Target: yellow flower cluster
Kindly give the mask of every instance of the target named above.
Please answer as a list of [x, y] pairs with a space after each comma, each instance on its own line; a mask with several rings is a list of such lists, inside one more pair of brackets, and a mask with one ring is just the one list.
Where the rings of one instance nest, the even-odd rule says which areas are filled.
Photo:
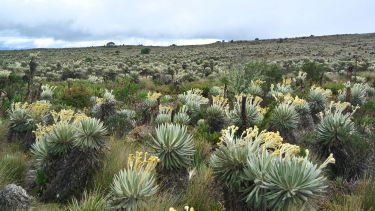
[[279, 132], [269, 132], [262, 130], [253, 141], [255, 141], [258, 146], [261, 146], [266, 149], [271, 149], [275, 150], [279, 149], [282, 145], [283, 139], [280, 135]]
[[258, 96], [254, 96], [247, 94], [242, 93], [240, 94], [235, 96], [238, 105], [241, 105], [242, 99], [242, 97], [246, 96], [246, 104], [255, 106], [255, 107], [261, 114], [265, 114], [267, 112], [267, 108], [262, 108], [260, 105], [260, 104], [263, 100], [262, 98]]
[[158, 157], [154, 156], [152, 156], [148, 157], [148, 153], [146, 152], [139, 152], [137, 151], [135, 155], [133, 154], [129, 154], [128, 159], [127, 166], [129, 170], [142, 170], [148, 172], [150, 172], [154, 170], [157, 164], [160, 160]]
[[34, 119], [38, 120], [42, 118], [43, 116], [47, 114], [47, 113], [50, 109], [51, 105], [49, 102], [45, 101], [38, 101], [29, 105], [30, 114], [33, 118]]
[[53, 126], [54, 125], [44, 125], [40, 123], [38, 123], [37, 125], [36, 123], [37, 129], [33, 132], [35, 135], [37, 140], [40, 140], [44, 138], [46, 134], [48, 134], [51, 130], [52, 132]]
[[147, 99], [151, 101], [156, 101], [160, 96], [161, 98], [162, 94], [157, 92], [148, 92], [147, 97]]
[[228, 100], [222, 96], [213, 96], [213, 98], [212, 96], [213, 106], [217, 106], [225, 110], [229, 109], [228, 102]]
[[104, 102], [104, 98], [96, 97], [95, 100], [95, 104], [99, 106], [103, 104]]
[[255, 106], [259, 105], [263, 100], [261, 97], [257, 96], [253, 96], [249, 94], [240, 93], [240, 94], [235, 96], [236, 100], [238, 104], [241, 104], [242, 100], [242, 97], [246, 96], [246, 99], [247, 103], [251, 104]]
[[[194, 208], [193, 207], [185, 206], [184, 209], [186, 211], [194, 211]], [[178, 211], [178, 210], [172, 207], [171, 208], [170, 206], [169, 211]]]
[[248, 101], [249, 100], [252, 100], [258, 104], [262, 102], [263, 100], [262, 98], [258, 96], [254, 96], [250, 94], [241, 93], [235, 96], [235, 97], [237, 101], [237, 102], [241, 102], [242, 101], [242, 97], [246, 97]]
[[224, 143], [232, 142], [236, 132], [237, 132], [239, 128], [237, 126], [233, 125], [227, 128], [222, 130], [221, 133], [221, 137], [219, 138], [219, 142], [218, 144], [220, 145]]
[[335, 160], [332, 153], [329, 155], [329, 157], [318, 167], [321, 169], [325, 168], [328, 164], [335, 164]]
[[334, 113], [338, 114], [339, 113], [347, 115], [349, 117], [353, 115], [360, 107], [357, 105], [356, 107], [352, 108], [352, 111], [350, 112], [346, 112], [345, 110], [352, 105], [348, 102], [343, 102], [337, 101], [339, 102], [331, 101], [329, 106], [326, 108], [324, 112], [320, 112], [319, 115], [321, 119], [326, 115], [330, 114], [334, 114]]
[[159, 113], [166, 114], [171, 114], [173, 110], [173, 107], [172, 106], [164, 105], [159, 105]]
[[28, 109], [29, 105], [27, 102], [23, 103], [19, 102], [17, 102], [13, 104], [14, 109]]
[[351, 105], [349, 102], [337, 102], [331, 101], [329, 108], [331, 108], [329, 109], [335, 108], [336, 110], [343, 111]]
[[189, 90], [186, 92], [187, 94], [202, 95], [203, 91], [203, 90], [196, 88]]
[[265, 83], [265, 81], [259, 79], [254, 81], [252, 79], [251, 81], [251, 85], [261, 86], [261, 85]]
[[260, 132], [258, 127], [254, 126], [253, 128], [249, 128], [244, 131], [239, 139], [235, 139], [235, 134], [238, 130], [238, 127], [234, 126], [231, 126], [226, 129], [222, 130], [222, 135], [220, 139], [220, 144], [226, 143], [227, 144], [238, 144], [243, 147], [247, 143], [251, 143], [251, 146], [256, 150], [262, 149], [265, 150], [269, 150], [273, 151], [273, 154], [276, 155], [285, 156], [296, 155], [300, 153], [300, 146], [294, 145], [287, 143], [283, 143], [283, 139], [278, 132], [269, 132], [264, 130]]
[[279, 150], [281, 156], [282, 155], [298, 155], [300, 152], [300, 147], [296, 145], [294, 145], [287, 143], [283, 143], [278, 150]]
[[13, 109], [24, 109], [28, 110], [32, 118], [36, 121], [41, 121], [42, 117], [47, 114], [51, 107], [51, 104], [47, 101], [38, 101], [31, 104], [27, 103], [28, 102], [23, 103], [19, 102], [13, 104]]
[[324, 89], [321, 87], [314, 85], [310, 88], [310, 91], [316, 92], [321, 94], [327, 97], [332, 97], [332, 91], [329, 89]]
[[284, 78], [282, 82], [282, 85], [285, 86], [290, 86], [292, 82], [292, 79], [290, 78], [286, 78], [288, 79]]
[[265, 114], [267, 113], [268, 108], [267, 107], [263, 108], [259, 105], [256, 106], [257, 111], [264, 115]]
[[74, 115], [74, 111], [70, 109], [62, 109], [61, 111], [57, 113], [56, 111], [51, 111], [51, 114], [53, 118], [55, 123], [59, 122], [57, 121], [65, 122], [69, 122], [73, 119]]
[[[294, 97], [289, 93], [285, 95], [282, 95], [282, 100], [285, 102], [289, 103], [295, 106], [303, 106], [307, 103], [306, 102], [304, 99], [300, 98], [297, 96]], [[281, 98], [279, 98], [280, 99], [281, 101]]]
[[84, 113], [77, 113], [74, 115], [74, 119], [73, 123], [77, 123], [82, 122], [80, 121], [90, 118]]
[[66, 122], [70, 123], [73, 118], [73, 123], [75, 124], [80, 122], [85, 119], [89, 118], [86, 114], [82, 113], [76, 113], [75, 114], [73, 110], [64, 110], [64, 109], [59, 112], [53, 111], [50, 112], [54, 121], [55, 124], [51, 125], [45, 125], [41, 123], [36, 124], [37, 127], [36, 130], [32, 132], [36, 135], [36, 139], [40, 140], [41, 139], [53, 129], [56, 123], [61, 122]]
[[304, 99], [300, 98], [297, 96], [296, 96], [293, 101], [293, 105], [298, 106], [302, 106], [306, 104], [306, 101]]

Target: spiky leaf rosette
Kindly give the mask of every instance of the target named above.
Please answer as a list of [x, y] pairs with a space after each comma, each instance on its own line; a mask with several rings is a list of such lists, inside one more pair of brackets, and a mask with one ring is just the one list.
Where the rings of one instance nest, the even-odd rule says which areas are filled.
[[278, 131], [287, 131], [296, 128], [298, 124], [299, 118], [299, 116], [293, 105], [288, 103], [280, 103], [273, 111], [271, 117], [271, 123], [270, 123], [272, 128]]
[[316, 129], [318, 142], [319, 142], [325, 146], [332, 144], [332, 142], [346, 140], [347, 137], [356, 132], [354, 123], [351, 119], [353, 113], [344, 113], [344, 111], [348, 105], [347, 103], [331, 103], [330, 107], [326, 110], [324, 115], [322, 116], [321, 121], [318, 125]]
[[328, 89], [324, 89], [320, 87], [314, 86], [312, 86], [307, 97], [307, 99], [310, 109], [313, 114], [316, 114], [324, 110], [329, 101], [329, 99], [332, 95], [332, 92]]
[[251, 185], [247, 187], [242, 190], [246, 195], [245, 199], [248, 204], [252, 207], [256, 209], [260, 209], [261, 210], [265, 208], [267, 204], [267, 202], [264, 196], [267, 191], [261, 187], [266, 180], [266, 176], [268, 172], [272, 167], [272, 163], [274, 158], [268, 151], [265, 150], [263, 151], [249, 154], [247, 158], [246, 164], [246, 168], [244, 170], [244, 175], [242, 179], [245, 181], [249, 181]]
[[[347, 88], [350, 88], [350, 95], [351, 93], [350, 103], [353, 105], [362, 105], [366, 103], [367, 102], [368, 94], [368, 90], [369, 88], [367, 84], [358, 83], [354, 83], [351, 87], [350, 82], [349, 82], [345, 84]], [[346, 99], [347, 93], [347, 89], [345, 88], [346, 89], [342, 90], [339, 91], [338, 100], [343, 101], [347, 100]]]
[[182, 94], [179, 94], [178, 96], [179, 102], [180, 100], [182, 104], [186, 106], [192, 119], [194, 119], [198, 118], [201, 108], [201, 106], [208, 103], [208, 99], [202, 96], [203, 91], [199, 89], [194, 89], [186, 91]]
[[10, 129], [15, 132], [24, 132], [30, 130], [34, 127], [34, 122], [32, 118], [28, 109], [18, 108], [16, 109], [12, 109], [9, 113]]
[[320, 167], [312, 163], [306, 158], [290, 156], [283, 158], [279, 157], [273, 160], [272, 167], [268, 169], [265, 182], [264, 180], [262, 187], [268, 192], [265, 196], [267, 200], [267, 205], [270, 210], [289, 210], [292, 208], [300, 208], [311, 199], [322, 195], [327, 187], [326, 179], [322, 174], [322, 169], [329, 163], [335, 162], [331, 161], [331, 157]]
[[191, 163], [193, 158], [194, 152], [194, 146], [192, 141], [192, 137], [187, 131], [187, 127], [182, 125], [176, 124], [163, 124], [156, 127], [156, 137], [153, 137], [152, 149], [153, 148], [157, 156], [161, 161], [162, 167], [169, 170], [174, 169], [184, 168], [188, 167]]
[[156, 124], [170, 123], [171, 121], [171, 114], [167, 113], [159, 113], [156, 118], [155, 120]]
[[49, 86], [47, 83], [46, 85], [42, 85], [41, 88], [42, 88], [41, 99], [44, 100], [52, 101], [54, 93], [54, 90], [57, 88], [54, 86]]
[[[246, 127], [251, 127], [259, 123], [263, 120], [263, 114], [265, 110], [265, 109], [261, 108], [259, 104], [260, 104], [262, 100], [261, 98], [256, 96], [254, 97], [250, 95], [247, 95], [246, 102], [246, 108], [245, 112], [246, 116]], [[228, 115], [230, 118], [232, 123], [239, 127], [243, 125], [241, 113], [242, 94], [235, 97], [237, 99], [234, 105], [233, 110], [230, 111]]]
[[[300, 209], [312, 199], [321, 196], [327, 187], [326, 180], [322, 173], [322, 169], [331, 163], [335, 163], [332, 153], [323, 164], [318, 166], [309, 161], [308, 156], [308, 149], [306, 152], [306, 157], [298, 157], [288, 153], [284, 155], [279, 154], [277, 150], [272, 153], [265, 148], [255, 153], [249, 154], [243, 180], [249, 182], [250, 186], [245, 187], [242, 191], [246, 196], [245, 199], [249, 206], [257, 210], [289, 210]], [[280, 151], [292, 148], [287, 144], [280, 148]]]
[[[240, 137], [235, 136], [239, 127], [231, 126], [227, 129], [222, 131], [222, 136], [219, 143], [220, 147], [212, 154], [210, 161], [211, 166], [216, 177], [220, 180], [236, 188], [240, 184], [242, 183], [244, 175], [244, 170], [247, 165], [248, 156], [251, 154], [256, 154], [263, 149], [273, 150], [282, 156], [293, 155], [299, 152], [299, 147], [288, 143], [284, 144], [282, 142], [283, 140], [279, 133], [263, 131], [259, 132], [258, 127], [250, 128], [243, 132]], [[253, 178], [257, 175], [255, 174], [250, 177]]]
[[215, 151], [211, 157], [210, 161], [210, 165], [212, 168], [214, 173], [219, 180], [228, 184], [235, 185], [239, 182], [239, 180], [243, 175], [243, 171], [246, 166], [246, 161], [249, 151], [247, 145], [235, 144], [229, 144], [225, 146], [222, 145]]
[[66, 122], [60, 122], [56, 124], [55, 124], [52, 130], [47, 137], [48, 148], [50, 149], [51, 153], [56, 154], [65, 154], [70, 151], [73, 146], [73, 141], [74, 143], [76, 133], [76, 129], [75, 126]]
[[118, 173], [114, 178], [110, 193], [112, 206], [116, 209], [133, 210], [138, 210], [144, 206], [148, 202], [152, 196], [156, 194], [158, 190], [154, 176], [151, 172], [134, 170], [123, 170]]
[[48, 152], [48, 145], [46, 140], [45, 139], [42, 139], [38, 140], [32, 145], [31, 152], [36, 160], [36, 163], [39, 168], [43, 168], [45, 165], [47, 160]]
[[189, 124], [190, 120], [191, 120], [188, 114], [186, 113], [178, 112], [180, 113], [177, 113], [174, 117], [174, 122], [178, 124], [186, 125]]
[[173, 117], [175, 123], [185, 125], [189, 124], [190, 120], [191, 120], [188, 114], [188, 111], [187, 106], [183, 105], [180, 109], [178, 113], [174, 116], [174, 119]]
[[76, 139], [73, 145], [83, 149], [99, 149], [103, 146], [104, 142], [104, 138], [107, 133], [106, 129], [101, 121], [95, 118], [88, 118], [79, 122], [75, 136], [75, 140]]
[[220, 131], [228, 124], [229, 120], [227, 116], [227, 112], [226, 112], [225, 108], [219, 106], [213, 105], [208, 108], [207, 109], [205, 115], [206, 119], [205, 119], [210, 128], [211, 131]]

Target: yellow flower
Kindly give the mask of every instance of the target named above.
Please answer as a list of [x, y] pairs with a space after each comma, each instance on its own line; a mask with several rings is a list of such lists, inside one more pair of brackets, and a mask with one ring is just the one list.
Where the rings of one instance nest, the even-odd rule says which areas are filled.
[[15, 109], [28, 109], [29, 105], [27, 102], [23, 103], [19, 102], [15, 102], [17, 103], [13, 103], [15, 104], [13, 105]]
[[213, 102], [213, 106], [217, 106], [225, 110], [229, 108], [228, 105], [228, 100], [226, 99], [222, 96], [213, 96], [212, 98]]
[[332, 153], [331, 153], [327, 159], [321, 164], [319, 168], [321, 169], [325, 168], [328, 164], [335, 164], [335, 160]]
[[81, 122], [81, 121], [89, 118], [86, 114], [82, 113], [76, 113], [74, 116], [74, 121], [72, 122], [77, 123]]
[[103, 104], [104, 103], [104, 99], [99, 97], [96, 97], [95, 100], [95, 104], [99, 106]]
[[147, 97], [149, 100], [155, 101], [163, 94], [156, 92], [148, 92]]
[[306, 104], [306, 101], [305, 100], [300, 98], [297, 96], [296, 96], [293, 101], [293, 105], [298, 106], [302, 106]]
[[291, 85], [292, 81], [292, 79], [290, 78], [286, 79], [283, 79], [283, 81], [282, 85], [285, 85], [283, 86], [287, 85], [286, 86]]
[[292, 155], [296, 155], [300, 153], [300, 147], [296, 145], [294, 145], [287, 143], [283, 143], [285, 144], [282, 144], [280, 148], [281, 154], [288, 156]]
[[53, 126], [54, 125], [48, 125], [48, 126], [40, 124], [42, 123], [37, 123], [39, 124], [36, 124], [37, 128], [33, 133], [35, 134], [37, 140], [40, 140], [44, 138], [46, 134], [48, 134], [51, 130], [52, 132]]
[[173, 109], [173, 107], [171, 106], [167, 106], [159, 105], [159, 113], [167, 114], [171, 114]]
[[38, 121], [42, 119], [42, 118], [49, 110], [51, 106], [51, 104], [49, 102], [45, 101], [38, 101], [34, 103], [32, 103], [29, 107], [30, 113], [33, 118], [34, 119]]
[[314, 85], [310, 88], [310, 91], [316, 92], [321, 94], [329, 98], [332, 97], [332, 91], [329, 89], [324, 89], [318, 86]]
[[73, 117], [74, 113], [74, 111], [70, 109], [67, 110], [63, 109], [58, 113], [58, 117], [59, 116], [61, 122], [70, 122]]
[[160, 160], [158, 157], [154, 156], [152, 156], [148, 157], [148, 153], [146, 151], [145, 153], [137, 151], [135, 155], [133, 154], [129, 154], [128, 159], [128, 169], [135, 170], [140, 170], [150, 172], [154, 170], [157, 164]]
[[281, 155], [281, 151], [278, 149], [276, 150], [271, 154], [278, 156], [279, 155]]

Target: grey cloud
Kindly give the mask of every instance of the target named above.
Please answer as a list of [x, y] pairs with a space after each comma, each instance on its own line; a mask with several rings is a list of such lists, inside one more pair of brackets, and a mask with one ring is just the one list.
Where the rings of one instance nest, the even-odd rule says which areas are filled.
[[[267, 0], [263, 1], [249, 0], [203, 0], [191, 0], [187, 1], [171, 0], [58, 0], [51, 1], [47, 0], [0, 0], [2, 9], [0, 16], [0, 46], [12, 47], [12, 43], [18, 43], [18, 46], [39, 47], [38, 43], [44, 46], [59, 47], [103, 42], [107, 40], [114, 40], [127, 43], [132, 42], [169, 43], [179, 40], [196, 40], [207, 39], [207, 41], [226, 39], [243, 39], [289, 37], [294, 36], [334, 34], [345, 33], [362, 33], [375, 31], [375, 13], [371, 12], [375, 5], [372, 0], [318, 0], [312, 1], [304, 0]], [[7, 39], [16, 39], [13, 42]]]

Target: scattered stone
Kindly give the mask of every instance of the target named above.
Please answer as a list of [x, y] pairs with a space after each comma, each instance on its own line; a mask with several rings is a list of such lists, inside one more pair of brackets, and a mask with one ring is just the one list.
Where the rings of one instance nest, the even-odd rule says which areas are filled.
[[23, 188], [14, 184], [9, 184], [2, 190], [0, 190], [0, 210], [24, 209], [28, 209], [30, 205], [31, 202], [31, 198]]

